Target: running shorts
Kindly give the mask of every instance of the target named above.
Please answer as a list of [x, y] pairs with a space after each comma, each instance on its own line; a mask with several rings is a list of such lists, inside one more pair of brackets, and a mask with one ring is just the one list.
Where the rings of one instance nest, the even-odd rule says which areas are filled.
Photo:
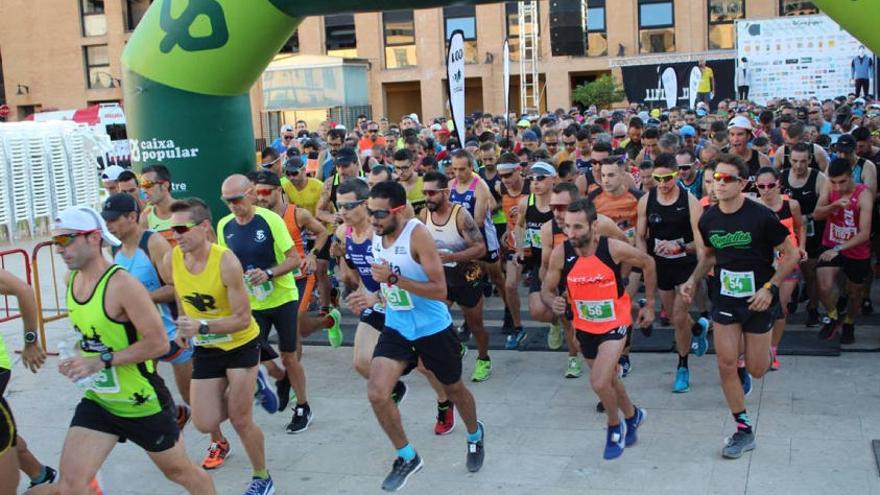
[[225, 378], [227, 369], [251, 368], [258, 365], [260, 361], [261, 339], [257, 337], [243, 345], [228, 351], [219, 348], [203, 347], [196, 347], [193, 356], [193, 370], [192, 379], [202, 379]]
[[849, 258], [838, 252], [838, 255], [829, 261], [819, 261], [816, 266], [817, 269], [824, 267], [834, 267], [841, 268], [845, 275], [848, 281], [854, 284], [863, 284], [869, 276], [873, 276], [873, 272], [871, 268], [870, 258], [866, 259], [855, 259]]
[[290, 301], [276, 307], [260, 310], [252, 310], [253, 316], [260, 329], [260, 338], [262, 347], [261, 356], [261, 361], [272, 359], [277, 356], [268, 341], [270, 331], [274, 327], [279, 339], [279, 351], [284, 352], [296, 352], [297, 346], [297, 319], [298, 301]]
[[621, 326], [602, 334], [595, 334], [582, 331], [575, 329], [575, 334], [580, 346], [583, 356], [589, 360], [597, 358], [599, 346], [604, 342], [609, 341], [615, 341], [625, 339], [629, 333], [628, 326]]
[[763, 334], [772, 330], [773, 324], [783, 313], [777, 297], [774, 300], [768, 309], [759, 313], [748, 309], [749, 304], [745, 298], [735, 302], [726, 297], [719, 297], [713, 303], [711, 318], [714, 322], [723, 325], [740, 324], [744, 333]]
[[420, 357], [425, 368], [433, 372], [439, 381], [447, 386], [460, 381], [462, 372], [461, 351], [461, 344], [452, 324], [443, 331], [411, 341], [403, 337], [398, 331], [386, 326], [380, 335], [373, 354], [373, 358], [382, 357], [409, 364], [403, 373], [406, 374], [416, 367]]
[[148, 452], [163, 452], [173, 447], [177, 442], [180, 433], [176, 420], [176, 414], [172, 403], [165, 404], [160, 412], [149, 416], [134, 418], [127, 418], [114, 415], [107, 411], [95, 402], [84, 397], [76, 408], [70, 426], [84, 428], [109, 434], [118, 437], [120, 443], [129, 440]]

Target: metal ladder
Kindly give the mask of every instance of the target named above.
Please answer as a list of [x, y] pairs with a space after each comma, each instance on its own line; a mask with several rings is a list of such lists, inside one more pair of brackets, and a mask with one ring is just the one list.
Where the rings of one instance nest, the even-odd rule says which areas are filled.
[[540, 111], [540, 97], [541, 93], [539, 85], [538, 64], [539, 55], [538, 34], [538, 1], [518, 1], [518, 21], [520, 48], [519, 66], [520, 70], [520, 105], [521, 113], [531, 115], [538, 115]]

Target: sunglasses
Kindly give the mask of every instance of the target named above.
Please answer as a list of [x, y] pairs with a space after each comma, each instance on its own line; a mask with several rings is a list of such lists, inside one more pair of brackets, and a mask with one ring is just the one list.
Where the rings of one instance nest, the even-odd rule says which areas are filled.
[[274, 191], [274, 189], [255, 189], [255, 193], [257, 196], [266, 197], [271, 195]]
[[433, 197], [437, 195], [440, 195], [444, 193], [449, 189], [447, 188], [442, 188], [444, 189], [430, 190], [423, 190], [424, 195], [428, 197]]
[[514, 174], [512, 171], [511, 173], [507, 173], [503, 174], [502, 173], [498, 173], [498, 177], [503, 180], [503, 179], [507, 179], [512, 177]]
[[808, 113], [811, 115], [815, 115], [821, 113], [818, 111], [809, 111]]
[[559, 143], [557, 142], [545, 142], [545, 145], [548, 147], [558, 147], [559, 145]]
[[660, 183], [665, 183], [671, 181], [676, 178], [678, 172], [672, 172], [672, 173], [660, 175], [658, 174], [652, 174], [653, 180]]
[[379, 132], [378, 129], [371, 129], [367, 131], [370, 132], [368, 133], [375, 134]]
[[356, 200], [356, 201], [337, 203], [338, 208], [341, 210], [352, 210], [360, 205], [364, 203], [365, 200]]
[[567, 211], [569, 205], [567, 204], [557, 204], [553, 205], [550, 206], [553, 210], [553, 211], [561, 213]]
[[693, 168], [693, 166], [691, 165], [679, 165], [678, 168], [679, 171], [687, 171]]
[[166, 183], [168, 181], [161, 181], [163, 180], [153, 182], [148, 180], [142, 179], [141, 182], [141, 188], [144, 189], [149, 189], [158, 184]]
[[76, 238], [80, 236], [84, 236], [99, 231], [97, 230], [90, 230], [86, 231], [66, 234], [59, 234], [52, 237], [52, 243], [58, 246], [62, 247], [66, 247], [70, 245], [74, 242]]
[[240, 203], [246, 198], [246, 194], [242, 194], [238, 195], [229, 197], [222, 197], [221, 195], [221, 200], [227, 204], [236, 205]]
[[763, 190], [767, 190], [775, 188], [778, 184], [776, 182], [772, 182], [770, 183], [757, 183], [755, 184], [758, 189]]
[[288, 141], [294, 139], [294, 137], [292, 136], [284, 136], [283, 139], [284, 141]]
[[183, 235], [189, 232], [197, 224], [193, 223], [189, 223], [185, 224], [174, 225], [170, 226], [170, 230], [179, 235]]
[[712, 178], [716, 181], [724, 183], [730, 183], [737, 182], [743, 179], [737, 175], [733, 174], [729, 174], [720, 172], [715, 172]]
[[547, 179], [550, 176], [542, 175], [534, 175], [530, 176], [530, 179], [537, 182], [541, 182]]
[[285, 174], [286, 176], [291, 177], [295, 177], [299, 175], [300, 174], [300, 170], [294, 170], [292, 171], [286, 171]]
[[373, 210], [367, 207], [367, 212], [369, 216], [377, 219], [381, 220], [386, 218], [392, 214], [400, 211], [407, 205], [405, 204], [389, 209]]

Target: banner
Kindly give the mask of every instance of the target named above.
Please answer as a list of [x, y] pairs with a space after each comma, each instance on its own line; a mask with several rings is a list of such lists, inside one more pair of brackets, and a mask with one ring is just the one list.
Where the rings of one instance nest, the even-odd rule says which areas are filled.
[[691, 69], [690, 73], [689, 84], [689, 108], [694, 109], [696, 100], [697, 90], [701, 79], [702, 73], [698, 66], [696, 66]]
[[814, 4], [840, 24], [850, 33], [856, 37], [870, 50], [880, 53], [880, 32], [877, 28], [877, 19], [880, 14], [880, 0], [851, 0], [845, 3], [838, 0], [813, 0]]
[[459, 140], [459, 144], [463, 147], [465, 142], [465, 80], [464, 71], [465, 67], [464, 52], [464, 33], [460, 30], [456, 30], [451, 33], [448, 43], [447, 66], [448, 98], [454, 126]]
[[[737, 60], [746, 57], [751, 71], [750, 99], [764, 105], [768, 99], [782, 97], [801, 99], [815, 97], [819, 99], [831, 98], [853, 92], [854, 88], [851, 83], [851, 64], [862, 43], [845, 31], [832, 19], [824, 15], [797, 16], [745, 21], [737, 21]], [[873, 58], [873, 54], [866, 51], [866, 57]]]
[[505, 123], [508, 128], [514, 124], [513, 122], [509, 122], [510, 104], [509, 98], [510, 92], [510, 55], [509, 40], [505, 39], [502, 52], [503, 60], [503, 82], [504, 92], [503, 90], [504, 98], [504, 115]]
[[[628, 101], [644, 103], [652, 107], [664, 107], [669, 108], [669, 101], [675, 101], [674, 106], [681, 108], [691, 108], [691, 75], [694, 68], [699, 72], [696, 62], [682, 62], [677, 63], [622, 66], [622, 75], [624, 83], [624, 90]], [[715, 97], [712, 103], [713, 109], [721, 99], [735, 98], [734, 87], [734, 60], [708, 60], [706, 66], [713, 69], [715, 80]], [[675, 85], [669, 85], [674, 79]], [[675, 78], [669, 72], [670, 68]], [[670, 94], [667, 99], [667, 90]]]

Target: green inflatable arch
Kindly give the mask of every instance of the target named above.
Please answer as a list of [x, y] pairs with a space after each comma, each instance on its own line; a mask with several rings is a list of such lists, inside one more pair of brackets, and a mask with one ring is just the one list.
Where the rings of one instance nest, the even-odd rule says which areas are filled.
[[245, 173], [255, 168], [254, 142], [248, 91], [305, 16], [370, 11], [437, 7], [452, 3], [465, 4], [490, 3], [494, 0], [447, 1], [437, 0], [382, 0], [372, 3], [350, 0], [304, 1], [285, 0], [155, 0], [128, 41], [122, 57], [124, 94], [127, 118], [127, 129], [132, 151], [132, 162], [137, 170], [149, 164], [164, 163], [172, 171], [174, 196], [199, 196], [207, 201], [215, 214], [227, 212], [220, 200], [220, 186], [224, 178], [233, 173]]

